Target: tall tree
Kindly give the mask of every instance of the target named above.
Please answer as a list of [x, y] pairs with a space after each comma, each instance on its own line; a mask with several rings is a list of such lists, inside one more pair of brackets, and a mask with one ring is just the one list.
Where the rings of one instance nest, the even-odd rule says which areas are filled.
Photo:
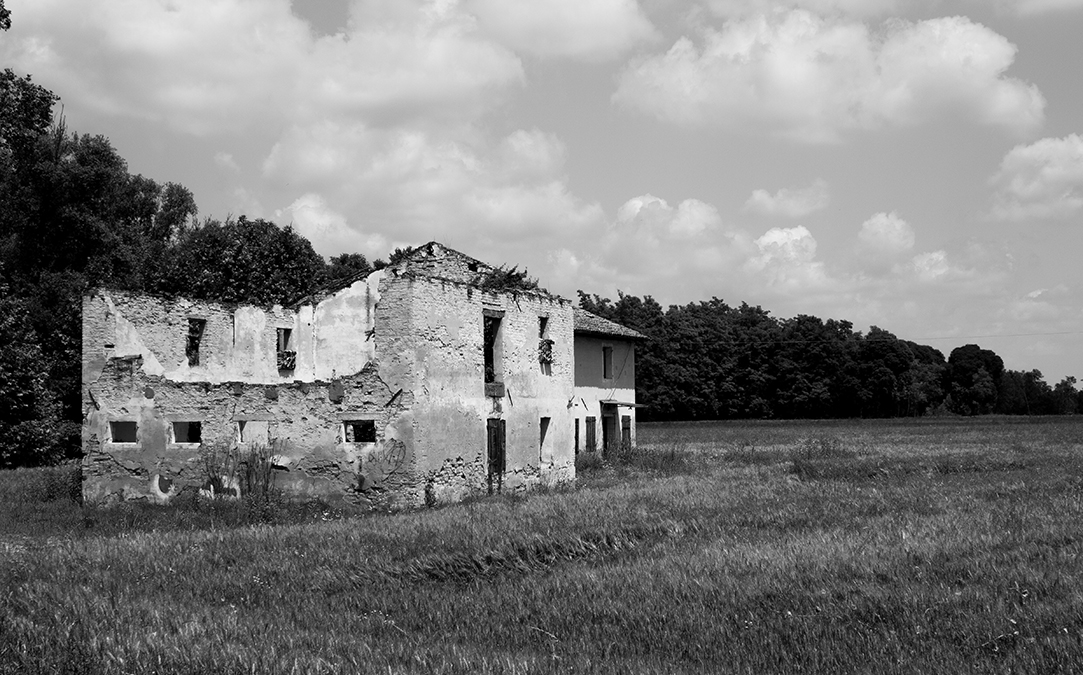
[[983, 349], [973, 343], [955, 349], [949, 354], [947, 376], [951, 410], [959, 414], [968, 415], [988, 414], [994, 411], [997, 401], [997, 394], [1004, 371], [1003, 360], [992, 351]]
[[375, 270], [362, 253], [345, 253], [330, 258], [326, 272], [327, 281], [345, 280], [350, 278], [366, 276]]
[[294, 302], [312, 291], [324, 280], [325, 262], [313, 249], [310, 242], [288, 226], [283, 228], [263, 219], [250, 220], [243, 216], [223, 223], [211, 220], [182, 233], [173, 249], [161, 290], [168, 293], [229, 302], [263, 304]]
[[48, 464], [62, 457], [65, 449], [63, 442], [73, 429], [63, 427], [55, 394], [47, 385], [47, 365], [34, 331], [30, 326], [28, 313], [22, 299], [12, 293], [7, 283], [0, 283], [0, 338], [5, 346], [4, 358], [0, 362], [0, 468]]

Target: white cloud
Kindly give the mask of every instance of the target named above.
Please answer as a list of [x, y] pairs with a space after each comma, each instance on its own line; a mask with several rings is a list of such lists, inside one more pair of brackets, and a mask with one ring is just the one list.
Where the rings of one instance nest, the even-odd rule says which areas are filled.
[[1072, 134], [1063, 138], [1046, 138], [1029, 145], [1018, 145], [1005, 155], [998, 171], [989, 181], [997, 188], [992, 215], [997, 218], [1017, 221], [1046, 218], [1066, 218], [1083, 210], [1083, 136]]
[[867, 254], [890, 256], [911, 250], [915, 243], [915, 236], [913, 228], [894, 211], [890, 213], [881, 212], [876, 214], [864, 222], [858, 235], [863, 252]]
[[746, 269], [764, 274], [770, 286], [790, 292], [808, 293], [817, 291], [830, 282], [823, 263], [815, 259], [817, 243], [809, 230], [803, 226], [791, 228], [772, 228], [754, 242], [760, 251], [746, 263]]
[[362, 233], [350, 227], [346, 217], [330, 208], [322, 196], [316, 193], [306, 193], [285, 208], [275, 212], [275, 219], [279, 222], [285, 221], [291, 223], [298, 232], [312, 242], [315, 250], [322, 255], [329, 257], [345, 252], [370, 251], [382, 251], [388, 248], [388, 239], [377, 233]]
[[1035, 128], [1043, 119], [1045, 101], [1036, 87], [1003, 75], [1014, 59], [1016, 48], [1006, 38], [962, 16], [916, 22], [892, 21], [885, 24], [882, 34], [873, 35], [863, 23], [842, 17], [820, 18], [802, 9], [727, 21], [720, 30], [705, 28], [699, 46], [684, 36], [666, 52], [636, 60], [622, 74], [613, 101], [678, 124], [733, 126], [765, 126], [767, 130], [805, 142], [836, 141], [844, 130], [915, 124], [951, 112], [1021, 133]]
[[[573, 236], [581, 230], [598, 229], [605, 221], [600, 206], [580, 200], [568, 189], [563, 173], [564, 146], [555, 136], [535, 130], [518, 130], [495, 142], [468, 135], [449, 136], [412, 129], [383, 130], [329, 123], [292, 130], [277, 144], [264, 163], [264, 178], [272, 184], [321, 193], [323, 201], [337, 213], [349, 215], [348, 229], [383, 235], [389, 241], [411, 241], [418, 243], [439, 237], [451, 245], [460, 240], [492, 242], [492, 251], [502, 251], [505, 244], [532, 245]], [[332, 250], [343, 240], [332, 231], [316, 230], [311, 235], [318, 251]], [[386, 252], [369, 248], [362, 252], [382, 255]]]
[[767, 215], [799, 218], [827, 207], [831, 201], [827, 184], [824, 180], [816, 180], [809, 187], [798, 189], [782, 188], [772, 195], [763, 189], [754, 190], [744, 206], [745, 210]]
[[946, 252], [942, 250], [938, 251], [923, 253], [914, 257], [912, 261], [912, 267], [919, 280], [929, 282], [938, 280], [947, 277], [951, 271]]
[[463, 119], [488, 106], [493, 93], [523, 81], [520, 59], [506, 48], [481, 35], [473, 18], [452, 2], [408, 0], [395, 3], [355, 3], [349, 33], [315, 39], [306, 22], [291, 13], [289, 0], [188, 0], [180, 4], [137, 0], [102, 0], [91, 13], [77, 0], [37, 0], [19, 8], [18, 31], [0, 43], [0, 58], [60, 92], [69, 106], [80, 106], [103, 113], [164, 122], [175, 129], [192, 134], [268, 130], [305, 120], [361, 116], [374, 126], [419, 117]]
[[602, 61], [617, 57], [639, 44], [657, 38], [656, 31], [635, 0], [549, 0], [543, 3], [532, 0], [467, 0], [466, 7], [475, 14], [481, 27], [514, 50], [541, 57], [563, 57], [594, 61]]

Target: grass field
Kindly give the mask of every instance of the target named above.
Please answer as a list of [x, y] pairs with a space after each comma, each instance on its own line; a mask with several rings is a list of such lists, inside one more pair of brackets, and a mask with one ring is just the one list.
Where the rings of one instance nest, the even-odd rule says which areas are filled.
[[75, 505], [61, 472], [21, 471], [0, 476], [0, 672], [9, 673], [668, 673], [681, 672], [788, 673], [1079, 673], [1083, 659], [1083, 418], [1003, 419], [642, 425], [639, 450], [625, 462], [584, 472], [574, 488], [484, 499], [412, 513], [353, 516], [320, 506], [190, 502], [174, 509], [129, 504], [109, 511]]

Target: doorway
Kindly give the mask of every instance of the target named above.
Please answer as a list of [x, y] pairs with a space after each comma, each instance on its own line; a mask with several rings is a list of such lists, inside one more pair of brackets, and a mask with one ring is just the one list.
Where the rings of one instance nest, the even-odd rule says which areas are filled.
[[489, 494], [502, 491], [502, 482], [506, 464], [506, 421], [501, 419], [487, 419], [487, 485]]

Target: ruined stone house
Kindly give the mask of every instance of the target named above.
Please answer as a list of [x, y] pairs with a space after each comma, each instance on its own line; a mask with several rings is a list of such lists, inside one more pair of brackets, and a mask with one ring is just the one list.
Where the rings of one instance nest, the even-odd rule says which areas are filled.
[[225, 464], [208, 460], [247, 448], [264, 449], [277, 486], [289, 492], [398, 508], [457, 500], [472, 494], [573, 480], [575, 454], [635, 440], [634, 344], [644, 336], [573, 307], [570, 301], [542, 290], [501, 285], [500, 270], [434, 242], [423, 246], [393, 266], [337, 284], [289, 306], [258, 307], [101, 290], [83, 298], [84, 494], [90, 500], [145, 498], [165, 502], [187, 487], [238, 491], [235, 476], [215, 475]]

